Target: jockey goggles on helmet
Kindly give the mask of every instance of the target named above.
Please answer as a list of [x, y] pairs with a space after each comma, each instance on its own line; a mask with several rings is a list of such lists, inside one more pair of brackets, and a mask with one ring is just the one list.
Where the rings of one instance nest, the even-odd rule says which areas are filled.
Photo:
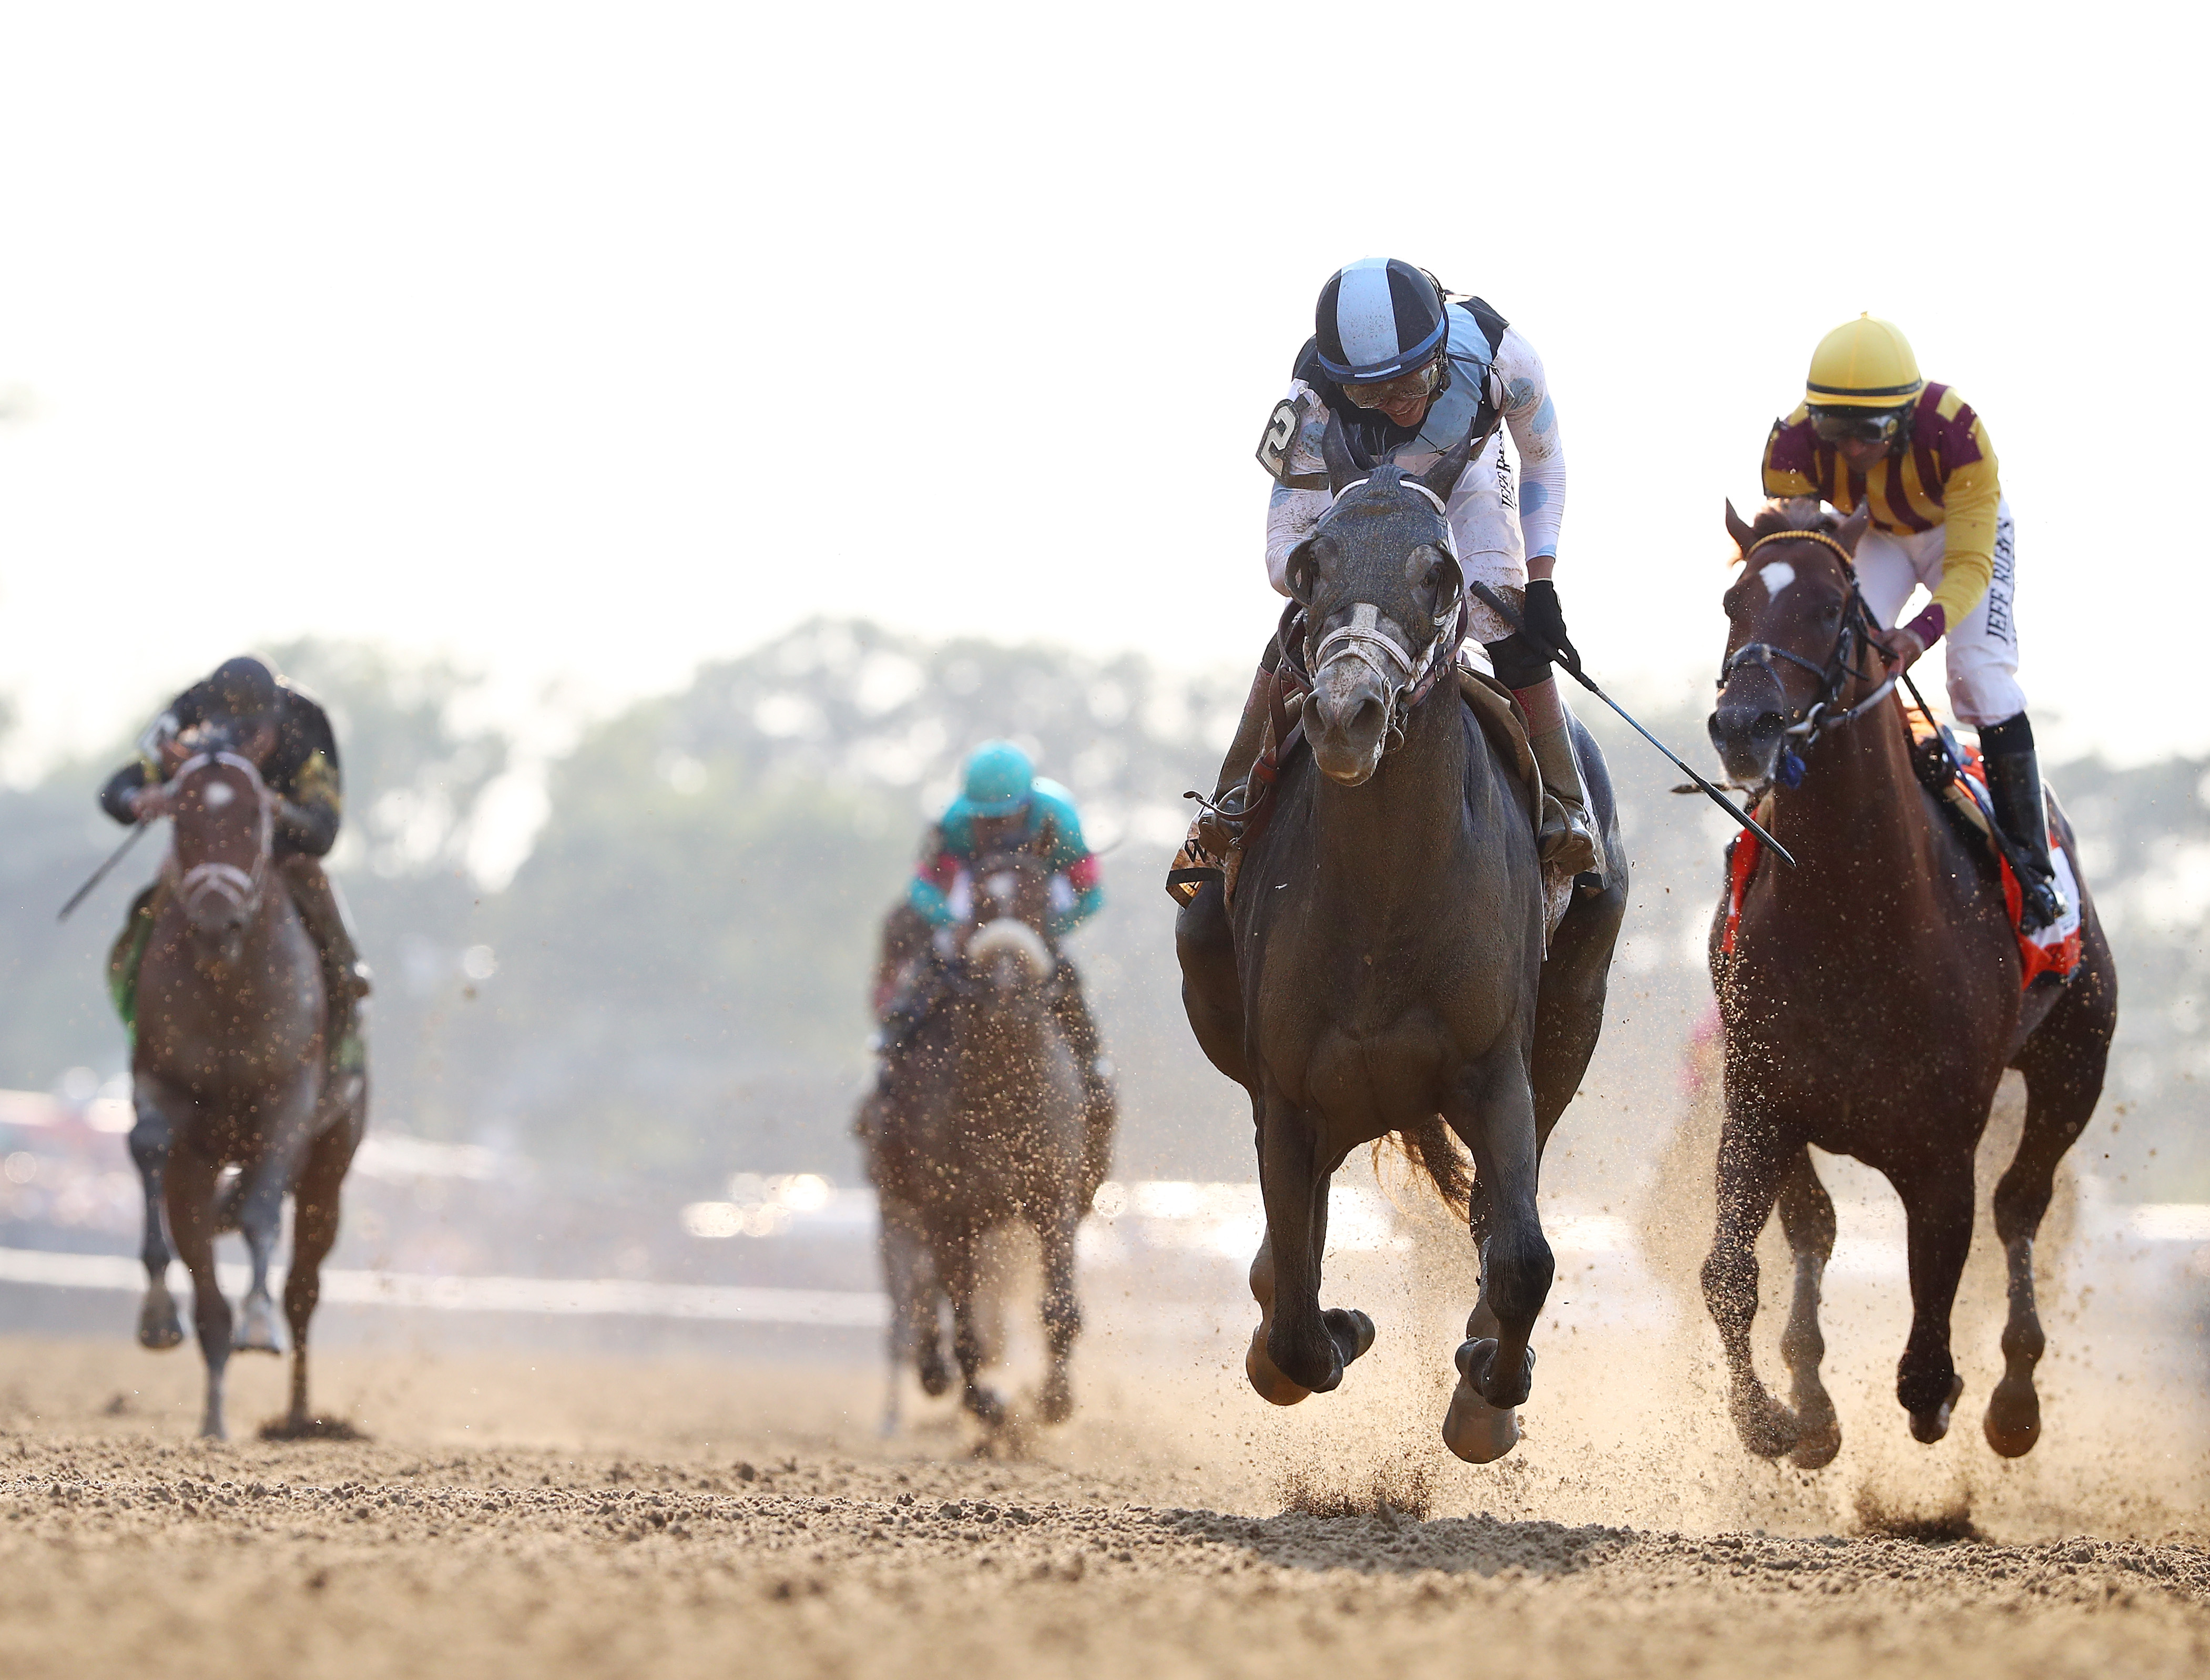
[[1851, 407], [1824, 408], [1812, 407], [1808, 413], [1815, 433], [1821, 441], [1833, 444], [1852, 441], [1880, 444], [1893, 448], [1904, 439], [1910, 413], [1908, 407], [1887, 409], [1875, 409]]
[[1343, 384], [1340, 388], [1350, 401], [1362, 408], [1377, 409], [1430, 396], [1440, 384], [1443, 366], [1440, 356], [1420, 368], [1386, 382]]

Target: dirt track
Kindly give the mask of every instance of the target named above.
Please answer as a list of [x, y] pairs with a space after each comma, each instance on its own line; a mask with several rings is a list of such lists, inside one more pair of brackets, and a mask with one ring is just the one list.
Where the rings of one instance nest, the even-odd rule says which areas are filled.
[[[1391, 1508], [1388, 1476], [1349, 1494], [1265, 1488], [1246, 1465], [1192, 1462], [1205, 1429], [1078, 1423], [1020, 1462], [968, 1459], [957, 1426], [938, 1421], [890, 1447], [873, 1445], [857, 1411], [873, 1398], [853, 1371], [357, 1355], [330, 1361], [325, 1383], [377, 1430], [377, 1441], [201, 1445], [188, 1438], [196, 1362], [100, 1345], [0, 1340], [0, 1640], [9, 1676], [565, 1674], [1272, 1674], [1309, 1667], [1394, 1676], [1525, 1667], [1545, 1675], [2200, 1675], [2210, 1663], [2210, 1557], [2201, 1536], [2028, 1542], [1667, 1533], [1474, 1515], [1422, 1520]], [[241, 1422], [274, 1405], [276, 1365], [259, 1361], [236, 1384]], [[1400, 1503], [1428, 1502], [1418, 1477], [1394, 1484]]]

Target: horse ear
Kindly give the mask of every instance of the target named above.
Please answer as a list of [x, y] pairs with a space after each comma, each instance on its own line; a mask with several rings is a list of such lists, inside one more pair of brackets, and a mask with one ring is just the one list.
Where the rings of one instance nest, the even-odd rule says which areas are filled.
[[1460, 444], [1445, 453], [1422, 476], [1422, 480], [1429, 490], [1446, 503], [1471, 458], [1475, 442], [1475, 433], [1470, 429], [1466, 437]]
[[1284, 565], [1284, 580], [1293, 598], [1309, 607], [1316, 582], [1318, 538], [1307, 538], [1292, 550]]
[[1861, 503], [1858, 508], [1840, 523], [1834, 533], [1835, 538], [1853, 559], [1859, 542], [1869, 523], [1869, 505]]
[[1370, 474], [1371, 465], [1362, 462], [1338, 417], [1331, 410], [1321, 438], [1321, 454], [1329, 480], [1331, 493], [1339, 495], [1346, 486]]
[[1752, 527], [1741, 519], [1729, 498], [1725, 506], [1726, 529], [1730, 536], [1736, 545], [1738, 552], [1737, 559], [1747, 556], [1749, 547], [1754, 539]]

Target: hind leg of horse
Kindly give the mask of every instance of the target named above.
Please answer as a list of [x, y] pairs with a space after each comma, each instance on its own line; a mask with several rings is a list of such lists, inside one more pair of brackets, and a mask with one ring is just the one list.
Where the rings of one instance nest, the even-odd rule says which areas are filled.
[[[1909, 1274], [1913, 1308], [1912, 1327], [1898, 1368], [1897, 1397], [1910, 1415], [1911, 1435], [1923, 1444], [1933, 1444], [1944, 1437], [1963, 1381], [1955, 1370], [1950, 1346], [1950, 1314], [1969, 1246], [1974, 1214], [1972, 1157], [1969, 1152], [1900, 1177], [1891, 1175], [1905, 1207]], [[1949, 1133], [1971, 1139], [1974, 1130], [1965, 1122]]]
[[178, 1254], [190, 1274], [194, 1292], [194, 1322], [206, 1367], [205, 1403], [200, 1433], [204, 1437], [225, 1440], [224, 1378], [231, 1347], [232, 1314], [216, 1278], [214, 1248], [214, 1197], [216, 1165], [194, 1149], [172, 1151], [165, 1169], [165, 1201]]
[[237, 1217], [239, 1229], [248, 1250], [251, 1280], [240, 1306], [232, 1351], [281, 1354], [275, 1305], [269, 1283], [269, 1272], [281, 1233], [282, 1202], [288, 1175], [283, 1160], [272, 1157], [257, 1164], [244, 1176]]
[[1040, 1224], [1037, 1232], [1043, 1265], [1042, 1318], [1047, 1339], [1049, 1363], [1039, 1404], [1039, 1414], [1045, 1423], [1064, 1423], [1072, 1414], [1071, 1355], [1081, 1326], [1081, 1314], [1076, 1290], [1076, 1211], [1069, 1208], [1065, 1217]]
[[1772, 1396], [1757, 1375], [1749, 1333], [1758, 1306], [1759, 1266], [1754, 1248], [1797, 1152], [1787, 1150], [1763, 1123], [1747, 1122], [1730, 1103], [1718, 1149], [1717, 1218], [1713, 1243], [1700, 1272], [1706, 1303], [1718, 1329], [1730, 1374], [1731, 1417], [1744, 1447], [1760, 1457], [1772, 1458], [1792, 1449], [1800, 1430], [1795, 1416]]
[[165, 1223], [163, 1174], [170, 1150], [171, 1124], [154, 1103], [141, 1102], [129, 1141], [130, 1152], [141, 1177], [144, 1197], [144, 1227], [141, 1254], [148, 1275], [148, 1286], [139, 1316], [136, 1334], [142, 1346], [163, 1351], [182, 1343], [184, 1333], [177, 1306], [166, 1279], [172, 1253]]
[[1794, 1287], [1790, 1314], [1781, 1340], [1781, 1353], [1791, 1378], [1790, 1400], [1798, 1431], [1790, 1460], [1800, 1469], [1818, 1469], [1830, 1463], [1838, 1453], [1841, 1438], [1839, 1418], [1820, 1375], [1825, 1345], [1819, 1320], [1823, 1277], [1836, 1237], [1834, 1206], [1817, 1175], [1807, 1148], [1799, 1147], [1779, 1193], [1778, 1212], [1794, 1259]]
[[2001, 1343], [2006, 1365], [1984, 1417], [1984, 1434], [1992, 1449], [2004, 1457], [2021, 1457], [2035, 1446], [2041, 1428], [2034, 1372], [2046, 1345], [2036, 1304], [2033, 1270], [2034, 1240], [2050, 1200], [2056, 1168], [2089, 1121], [2099, 1096], [2109, 1042], [2106, 1033], [2067, 1042], [2037, 1036], [2020, 1061], [2028, 1088], [2027, 1109], [2017, 1155], [1996, 1186], [1992, 1203], [1996, 1230], [2004, 1250], [2008, 1278], [2008, 1313]]
[[1319, 1300], [1329, 1180], [1337, 1162], [1323, 1156], [1316, 1122], [1270, 1089], [1262, 1109], [1258, 1132], [1260, 1183], [1268, 1235], [1250, 1272], [1252, 1291], [1262, 1308], [1262, 1322], [1247, 1356], [1246, 1372], [1258, 1393], [1274, 1404], [1293, 1404], [1308, 1393], [1331, 1392], [1341, 1382], [1344, 1368], [1372, 1346], [1373, 1325], [1364, 1314], [1339, 1308], [1323, 1314]]
[[309, 1326], [319, 1299], [319, 1272], [339, 1233], [342, 1182], [357, 1142], [343, 1121], [324, 1132], [312, 1145], [296, 1191], [293, 1254], [284, 1291], [284, 1308], [292, 1342], [293, 1357], [287, 1428], [295, 1434], [308, 1428], [312, 1417], [309, 1398]]
[[[1555, 1259], [1542, 1230], [1536, 1206], [1539, 1153], [1533, 1095], [1524, 1064], [1515, 1053], [1483, 1071], [1480, 1094], [1445, 1116], [1475, 1154], [1480, 1187], [1472, 1236], [1482, 1261], [1479, 1300], [1455, 1359], [1460, 1378], [1442, 1428], [1446, 1442], [1458, 1457], [1486, 1463], [1509, 1449], [1519, 1436], [1513, 1411], [1530, 1394], [1534, 1357], [1531, 1337], [1554, 1278]], [[1470, 1334], [1482, 1322], [1484, 1308], [1497, 1326], [1494, 1339]]]
[[939, 1237], [933, 1249], [939, 1274], [952, 1306], [954, 1354], [963, 1378], [963, 1405], [986, 1424], [994, 1427], [1005, 1422], [1006, 1410], [1002, 1396], [981, 1381], [987, 1346], [981, 1319], [982, 1286], [979, 1233], [961, 1232]]

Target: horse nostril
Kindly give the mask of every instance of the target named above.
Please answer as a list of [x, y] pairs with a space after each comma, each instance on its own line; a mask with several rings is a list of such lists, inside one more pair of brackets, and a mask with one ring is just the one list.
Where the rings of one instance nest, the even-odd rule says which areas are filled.
[[1778, 710], [1767, 710], [1760, 714], [1752, 727], [1751, 734], [1753, 740], [1761, 742], [1775, 738], [1780, 734], [1785, 724], [1784, 717]]

